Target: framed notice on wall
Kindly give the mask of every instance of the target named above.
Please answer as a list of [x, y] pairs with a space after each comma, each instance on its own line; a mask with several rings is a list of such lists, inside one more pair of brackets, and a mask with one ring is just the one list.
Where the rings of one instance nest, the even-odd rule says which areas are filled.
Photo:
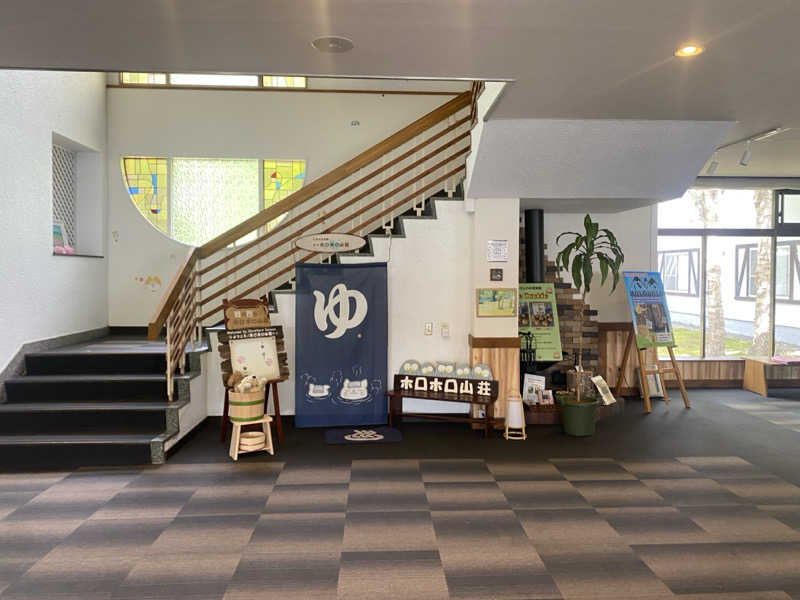
[[519, 285], [519, 295], [518, 328], [520, 333], [530, 333], [532, 337], [532, 346], [536, 352], [536, 359], [544, 361], [560, 361], [562, 357], [562, 350], [554, 285], [550, 283], [524, 283]]
[[660, 273], [656, 272], [646, 272], [624, 271], [623, 277], [634, 329], [637, 348], [665, 346], [675, 346], [671, 321]]
[[487, 240], [487, 262], [507, 262], [509, 255], [509, 244], [508, 240]]

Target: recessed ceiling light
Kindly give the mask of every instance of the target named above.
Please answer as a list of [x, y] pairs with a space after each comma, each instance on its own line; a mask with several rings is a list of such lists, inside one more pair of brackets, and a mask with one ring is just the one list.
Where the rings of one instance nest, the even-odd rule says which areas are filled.
[[339, 36], [324, 36], [315, 39], [310, 43], [314, 48], [321, 52], [328, 53], [343, 53], [352, 50], [354, 46], [353, 42], [347, 38]]
[[703, 52], [704, 48], [698, 44], [688, 43], [683, 45], [676, 50], [674, 54], [678, 57], [690, 57], [695, 56]]

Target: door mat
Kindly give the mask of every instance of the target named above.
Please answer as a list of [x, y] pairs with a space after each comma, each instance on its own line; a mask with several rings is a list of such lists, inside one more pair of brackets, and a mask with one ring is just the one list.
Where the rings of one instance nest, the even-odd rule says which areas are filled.
[[363, 426], [358, 428], [348, 428], [330, 429], [325, 431], [324, 440], [326, 444], [356, 444], [363, 445], [375, 443], [392, 443], [402, 441], [402, 435], [400, 431], [394, 428], [386, 426]]

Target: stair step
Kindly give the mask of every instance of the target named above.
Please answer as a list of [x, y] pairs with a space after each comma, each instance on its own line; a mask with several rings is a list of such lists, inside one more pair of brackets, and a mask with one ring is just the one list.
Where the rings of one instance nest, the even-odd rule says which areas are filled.
[[38, 468], [72, 468], [80, 466], [88, 466], [143, 465], [152, 463], [150, 447], [151, 442], [158, 434], [87, 434], [57, 435], [51, 434], [29, 435], [19, 435], [0, 435], [0, 464], [7, 468], [21, 469]]
[[131, 401], [164, 401], [166, 397], [166, 376], [153, 374], [85, 374], [83, 375], [33, 375], [11, 378], [5, 381], [7, 399], [8, 403], [29, 402], [94, 402]]
[[26, 372], [31, 375], [64, 374], [144, 374], [148, 373], [163, 374], [166, 370], [166, 361], [164, 352], [107, 352], [52, 351], [27, 354], [25, 358]]
[[145, 403], [141, 402], [84, 403], [64, 402], [39, 402], [37, 403], [14, 403], [0, 404], [0, 435], [9, 434], [92, 434], [96, 433], [115, 434], [148, 434], [154, 437], [167, 428], [167, 410], [170, 403], [162, 402]]

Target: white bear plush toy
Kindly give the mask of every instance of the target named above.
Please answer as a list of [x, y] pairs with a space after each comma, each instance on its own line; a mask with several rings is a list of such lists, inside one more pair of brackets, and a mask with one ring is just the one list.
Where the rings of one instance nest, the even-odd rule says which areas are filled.
[[255, 375], [248, 375], [242, 379], [242, 381], [237, 384], [235, 388], [236, 392], [240, 393], [244, 393], [260, 391], [264, 389], [268, 378], [260, 378]]

